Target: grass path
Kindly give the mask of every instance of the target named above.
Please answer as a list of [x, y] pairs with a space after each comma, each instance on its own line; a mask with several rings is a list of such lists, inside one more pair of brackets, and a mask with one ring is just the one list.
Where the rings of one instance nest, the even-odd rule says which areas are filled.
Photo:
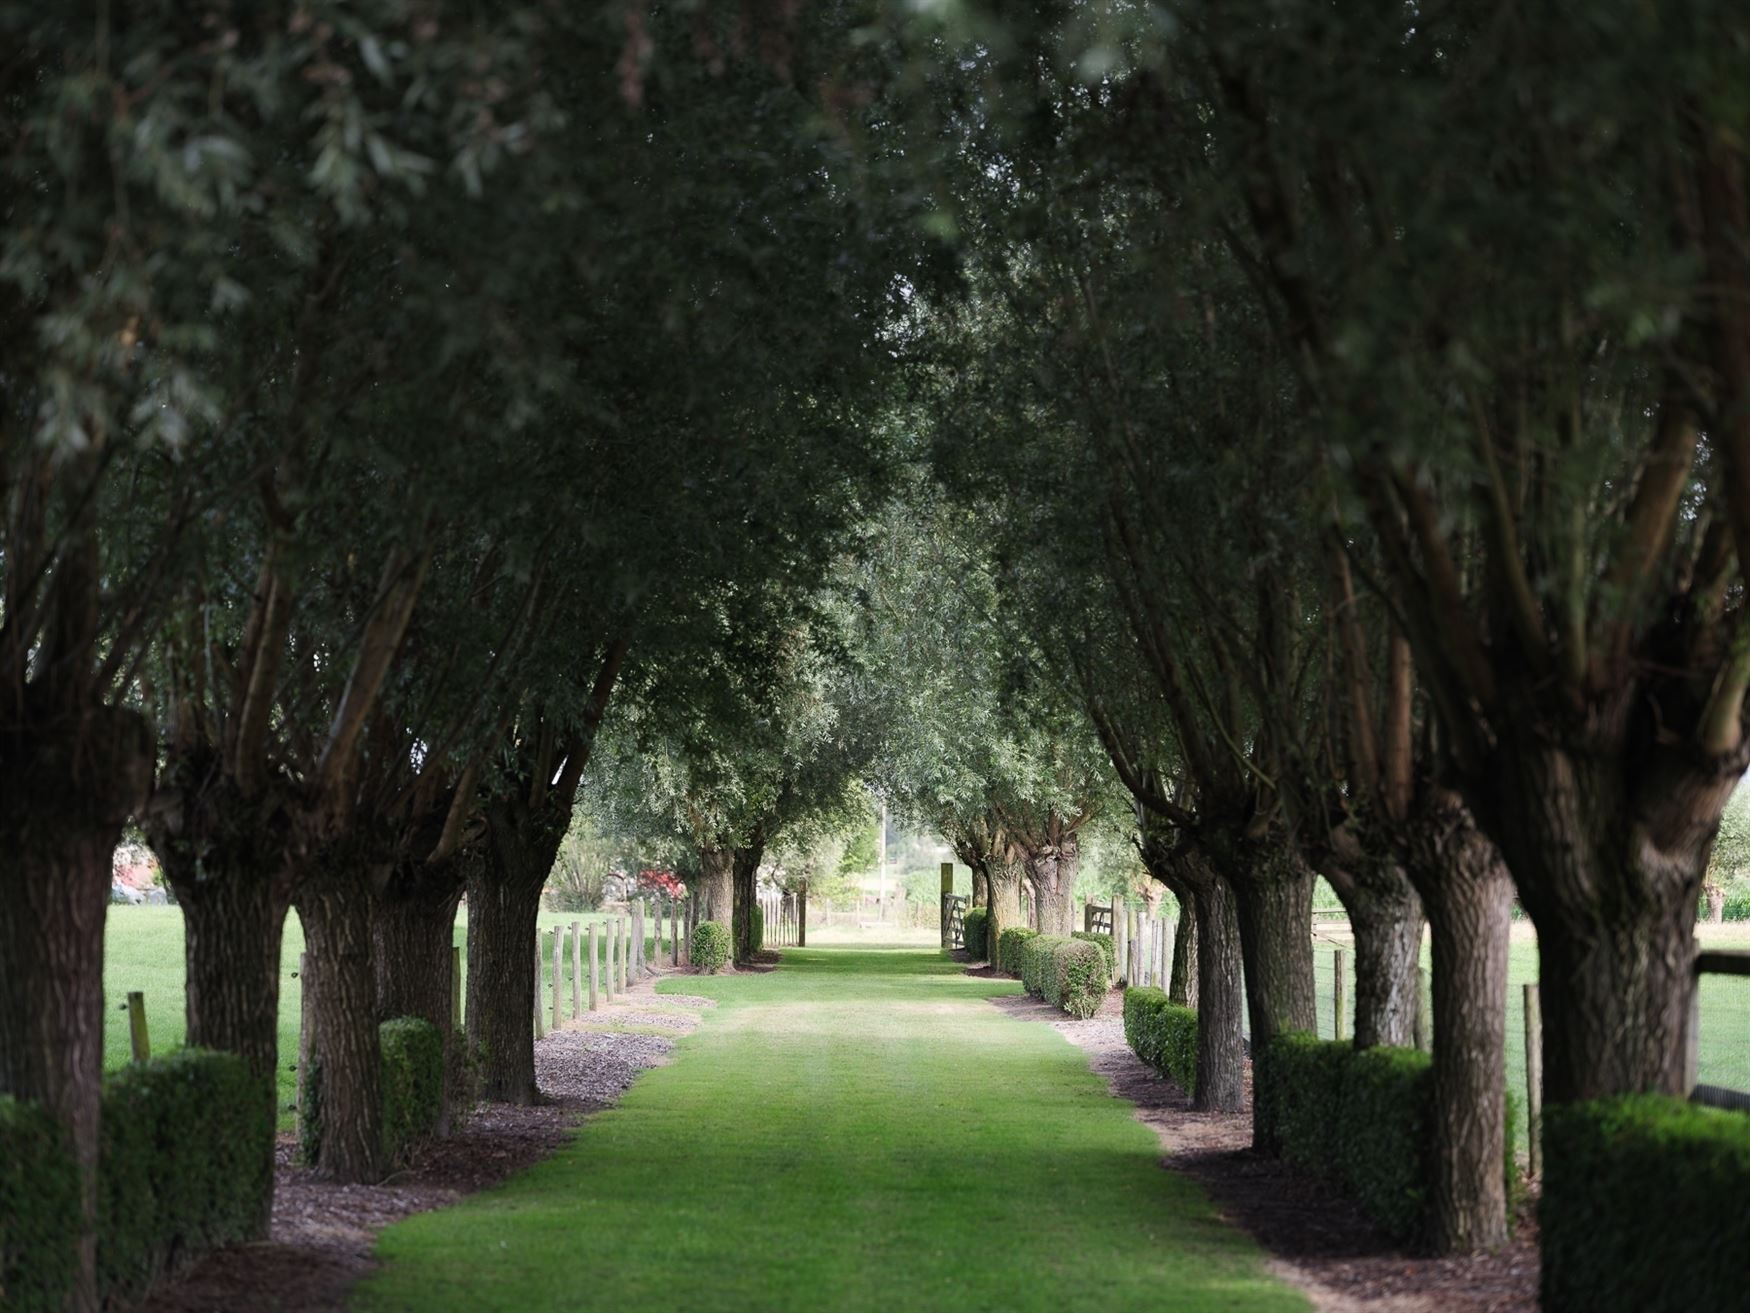
[[1196, 1186], [1159, 1168], [1156, 1140], [1089, 1070], [1082, 1055], [1046, 1025], [1003, 1017], [983, 999], [1015, 990], [1013, 983], [970, 978], [930, 950], [790, 949], [777, 973], [667, 982], [665, 991], [707, 993], [720, 1001], [667, 1066], [647, 1072], [618, 1107], [592, 1118], [560, 1154], [497, 1190], [393, 1226], [378, 1244], [385, 1265], [350, 1301], [355, 1313], [395, 1310], [612, 1310], [616, 1313], [965, 1310], [998, 1313], [1140, 1310], [1251, 1313], [1306, 1309], [1302, 1296], [1268, 1277], [1251, 1242], [1218, 1219]]

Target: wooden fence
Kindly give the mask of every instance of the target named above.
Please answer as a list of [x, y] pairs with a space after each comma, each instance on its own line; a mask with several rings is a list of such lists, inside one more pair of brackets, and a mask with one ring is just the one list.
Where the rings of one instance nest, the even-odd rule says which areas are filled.
[[964, 916], [969, 900], [967, 896], [944, 892], [941, 896], [942, 921], [945, 946], [952, 951], [965, 949]]

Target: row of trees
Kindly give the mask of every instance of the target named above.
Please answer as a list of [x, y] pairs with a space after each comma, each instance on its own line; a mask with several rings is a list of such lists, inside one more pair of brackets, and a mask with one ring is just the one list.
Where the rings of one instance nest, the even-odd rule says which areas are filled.
[[1356, 926], [1358, 1045], [1410, 1042], [1424, 921], [1433, 933], [1439, 1246], [1463, 1251], [1503, 1240], [1503, 1053], [1509, 900], [1515, 889], [1537, 928], [1542, 956], [1546, 1098], [1556, 1102], [1629, 1091], [1681, 1092], [1697, 898], [1722, 809], [1747, 764], [1744, 566], [1750, 545], [1750, 255], [1743, 100], [1728, 89], [1744, 20], [1717, 6], [1673, 16], [1612, 4], [1578, 17], [1510, 18], [1485, 7], [1304, 9], [1245, 3], [1117, 13], [1074, 7], [1010, 19], [973, 54], [986, 94], [957, 121], [974, 167], [956, 177], [956, 219], [969, 236], [962, 294], [914, 307], [905, 339], [957, 543], [977, 568], [960, 590], [1016, 678], [1008, 728], [962, 759], [968, 779], [925, 779], [925, 796], [979, 804], [940, 820], [969, 860], [993, 861], [993, 921], [1011, 915], [1009, 861], [1061, 860], [1083, 810], [1073, 768], [1055, 776], [1042, 826], [1006, 795], [1005, 765], [1053, 771], [1074, 756], [1058, 719], [1073, 707], [1130, 796], [1148, 869], [1195, 911], [1201, 1107], [1239, 1105], [1239, 964], [1254, 1049], [1314, 1021], [1308, 911], [1315, 872], [1331, 880]]
[[[879, 72], [883, 51], [843, 51], [826, 15], [560, 13], [545, 5], [270, 4], [237, 14], [166, 4], [3, 8], [0, 113], [7, 145], [0, 269], [0, 815], [9, 858], [0, 874], [0, 1091], [41, 1102], [69, 1128], [92, 1209], [102, 1045], [101, 957], [111, 850], [131, 818], [147, 833], [186, 916], [188, 1042], [244, 1054], [260, 1079], [260, 1153], [271, 1156], [281, 927], [295, 905], [307, 936], [322, 1110], [318, 1166], [338, 1181], [382, 1174], [377, 1020], [415, 1014], [439, 1026], [459, 1072], [460, 1038], [450, 1035], [450, 934], [460, 898], [469, 903], [469, 1043], [488, 1097], [534, 1098], [529, 1008], [534, 913], [609, 709], [692, 743], [810, 690], [792, 639], [810, 625], [824, 572], [885, 476], [885, 435], [864, 419], [894, 287], [929, 285], [938, 250], [882, 174], [897, 143], [866, 139], [870, 106], [837, 88]], [[795, 785], [722, 755], [690, 757], [701, 845], [749, 875]], [[94, 1303], [88, 1229], [79, 1306]]]

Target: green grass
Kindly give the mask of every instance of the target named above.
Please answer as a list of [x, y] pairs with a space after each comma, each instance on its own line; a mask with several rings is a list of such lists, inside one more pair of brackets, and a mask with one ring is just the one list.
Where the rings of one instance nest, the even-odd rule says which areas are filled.
[[[124, 1066], [131, 1058], [130, 1038], [124, 1004], [128, 991], [143, 991], [154, 1054], [180, 1047], [186, 1037], [183, 915], [177, 907], [110, 906], [106, 926], [104, 981], [106, 1000], [104, 1057], [106, 1069]], [[301, 925], [295, 912], [288, 916], [282, 948], [280, 980], [278, 1101], [281, 1129], [292, 1127], [295, 1095], [295, 1062], [301, 1013], [299, 986], [294, 976], [304, 944]], [[606, 921], [606, 915], [542, 912], [539, 919], [547, 931], [573, 922]], [[466, 912], [458, 914], [453, 941], [466, 952]], [[551, 987], [551, 938], [543, 955], [543, 980]], [[566, 955], [565, 1011], [569, 1016], [569, 950]]]
[[385, 1265], [349, 1301], [356, 1313], [396, 1310], [749, 1310], [1002, 1310], [1226, 1310], [1237, 1313], [1306, 1309], [1302, 1296], [1267, 1277], [1251, 1241], [1220, 1220], [1195, 1184], [1160, 1168], [1157, 1141], [1089, 1070], [1085, 1057], [1048, 1026], [1003, 1017], [984, 998], [1015, 991], [1014, 983], [970, 978], [927, 948], [790, 950], [779, 972], [670, 982], [663, 990], [707, 994], [721, 1001], [668, 1065], [645, 1073], [618, 1107], [592, 1118], [556, 1156], [496, 1190], [395, 1225], [377, 1246]]

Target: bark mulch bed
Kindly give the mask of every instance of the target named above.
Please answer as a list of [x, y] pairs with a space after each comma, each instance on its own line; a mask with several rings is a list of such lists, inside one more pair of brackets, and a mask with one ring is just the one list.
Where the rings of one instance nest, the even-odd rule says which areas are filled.
[[[266, 1313], [323, 1313], [343, 1307], [347, 1291], [375, 1265], [372, 1253], [377, 1232], [404, 1216], [444, 1206], [498, 1183], [555, 1152], [584, 1117], [617, 1101], [642, 1069], [665, 1062], [673, 1044], [668, 1037], [567, 1028], [547, 1035], [535, 1049], [537, 1083], [547, 1102], [533, 1107], [485, 1103], [411, 1167], [374, 1186], [338, 1186], [293, 1163], [293, 1137], [280, 1136], [274, 1209], [269, 1239], [211, 1254], [173, 1281], [163, 1284], [136, 1307], [138, 1313], [227, 1313], [244, 1309]], [[594, 1016], [611, 1022], [652, 1024], [681, 1035], [697, 1025], [697, 1014], [652, 1010], [654, 981], [645, 981]], [[702, 998], [664, 995], [662, 1008], [702, 1009], [713, 1004]]]
[[1536, 1313], [1539, 1252], [1535, 1224], [1528, 1212], [1517, 1220], [1512, 1242], [1498, 1253], [1468, 1258], [1430, 1258], [1407, 1251], [1383, 1237], [1358, 1208], [1323, 1184], [1278, 1162], [1251, 1153], [1251, 1114], [1195, 1113], [1186, 1094], [1142, 1064], [1123, 1041], [1121, 993], [1113, 992], [1094, 1019], [1079, 1021], [1033, 998], [1018, 996], [990, 1000], [1007, 1014], [1048, 1022], [1087, 1053], [1092, 1069], [1106, 1080], [1113, 1094], [1134, 1103], [1138, 1118], [1157, 1132], [1165, 1154], [1162, 1165], [1197, 1179], [1227, 1218], [1249, 1233], [1270, 1254], [1273, 1273], [1304, 1291], [1320, 1313]]

